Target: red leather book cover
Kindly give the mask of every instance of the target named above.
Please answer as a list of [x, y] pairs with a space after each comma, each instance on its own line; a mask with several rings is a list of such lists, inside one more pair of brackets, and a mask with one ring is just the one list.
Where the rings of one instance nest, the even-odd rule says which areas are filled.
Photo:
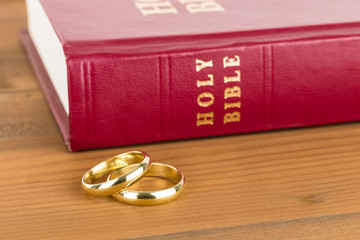
[[[312, 1], [308, 0], [286, 2], [278, 0], [259, 1], [225, 0], [210, 1], [172, 0], [157, 1], [143, 0], [72, 1], [68, 0], [40, 0], [42, 5], [61, 43], [66, 57], [69, 104], [68, 120], [69, 146], [72, 151], [103, 147], [258, 131], [291, 127], [307, 126], [360, 120], [360, 4], [354, 0], [335, 1], [331, 0]], [[59, 110], [51, 105], [56, 115]], [[40, 65], [41, 61], [34, 61], [34, 65]]]

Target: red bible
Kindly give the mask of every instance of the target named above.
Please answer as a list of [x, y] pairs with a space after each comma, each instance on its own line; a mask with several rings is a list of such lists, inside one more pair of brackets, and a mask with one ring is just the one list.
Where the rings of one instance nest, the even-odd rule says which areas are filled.
[[241, 0], [92, 0], [81, 1], [62, 0], [27, 0], [29, 30], [22, 33], [23, 43], [70, 151], [162, 141], [241, 133], [293, 127], [310, 126], [360, 120], [360, 5], [357, 0], [296, 0], [292, 1], [272, 0], [249, 1]]

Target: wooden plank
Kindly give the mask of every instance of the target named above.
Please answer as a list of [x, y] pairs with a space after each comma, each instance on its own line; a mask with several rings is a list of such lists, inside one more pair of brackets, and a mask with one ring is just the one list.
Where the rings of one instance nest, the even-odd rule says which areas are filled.
[[23, 4], [24, 6], [25, 4], [25, 0], [0, 0], [0, 4], [4, 3], [13, 2], [19, 2]]
[[28, 58], [24, 55], [18, 55], [16, 56], [0, 57], [0, 94], [5, 93], [20, 91], [29, 90], [36, 90], [41, 89], [37, 81], [29, 64]]
[[25, 16], [26, 18], [26, 10], [25, 1], [23, 0], [0, 0], [0, 21], [3, 20], [23, 19]]
[[24, 51], [21, 45], [20, 40], [19, 33], [20, 29], [22, 29], [26, 28], [26, 23], [21, 19], [17, 19], [8, 23], [4, 21], [0, 21], [0, 56], [5, 56], [20, 55], [24, 53]]
[[[72, 154], [67, 152], [60, 135], [0, 139], [0, 153], [2, 160], [3, 183], [0, 187], [0, 216], [0, 234], [8, 238], [47, 239], [86, 239], [116, 239], [151, 236], [242, 226], [262, 222], [287, 221], [295, 219], [333, 215], [360, 211], [360, 123], [324, 127], [198, 140], [109, 149]], [[109, 198], [95, 198], [87, 196], [80, 187], [80, 179], [84, 172], [108, 157], [133, 149], [140, 149], [149, 153], [155, 162], [168, 163], [180, 168], [187, 177], [187, 190], [181, 198], [169, 204], [155, 207], [140, 207], [124, 205]], [[284, 226], [284, 232], [292, 229]]]
[[58, 128], [50, 112], [50, 110], [42, 93], [39, 89], [34, 91], [26, 90], [20, 92], [8, 92], [8, 93], [0, 91], [0, 138], [13, 137], [59, 134]]
[[5, 56], [23, 54], [23, 50], [20, 43], [19, 34], [20, 29], [23, 29], [27, 27], [26, 12], [24, 1], [14, 0], [16, 1], [0, 1], [0, 56]]
[[338, 239], [360, 239], [360, 213], [351, 213], [349, 214], [345, 214], [328, 216], [311, 218], [299, 219], [287, 221], [263, 223], [258, 224], [232, 227], [227, 228], [213, 229], [199, 231], [185, 232], [173, 234], [136, 238], [139, 240], [148, 240], [152, 239], [163, 240], [168, 240], [181, 239], [185, 240], [190, 239], [226, 239], [230, 240], [247, 239], [257, 240], [270, 239], [312, 240], [315, 239], [319, 240]]

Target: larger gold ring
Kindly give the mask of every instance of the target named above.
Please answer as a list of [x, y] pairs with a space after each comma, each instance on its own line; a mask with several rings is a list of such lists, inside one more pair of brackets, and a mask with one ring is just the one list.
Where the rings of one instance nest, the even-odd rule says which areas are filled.
[[[84, 175], [82, 179], [82, 188], [89, 194], [95, 196], [107, 196], [117, 192], [123, 189], [132, 182], [144, 177], [147, 172], [150, 168], [151, 164], [150, 156], [144, 152], [138, 151], [133, 151], [118, 155], [103, 162], [97, 165], [87, 172]], [[137, 167], [130, 171], [107, 182], [95, 183], [99, 179], [107, 174], [119, 169], [133, 164], [137, 164]]]
[[[121, 202], [134, 205], [158, 205], [162, 204], [167, 203], [174, 200], [180, 196], [184, 192], [185, 178], [183, 174], [177, 169], [169, 165], [157, 163], [153, 163], [150, 168], [146, 175], [148, 177], [159, 177], [166, 178], [174, 182], [175, 185], [167, 189], [156, 191], [142, 191], [128, 190], [127, 188], [131, 186], [137, 182], [133, 182], [128, 185], [125, 189], [119, 192], [112, 195], [112, 197]], [[112, 179], [116, 179], [126, 168], [115, 171], [108, 176], [108, 181], [112, 181]]]

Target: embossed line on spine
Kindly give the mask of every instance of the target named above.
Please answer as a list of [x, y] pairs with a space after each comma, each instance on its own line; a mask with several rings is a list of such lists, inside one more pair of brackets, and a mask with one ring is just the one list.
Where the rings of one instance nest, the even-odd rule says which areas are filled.
[[266, 51], [265, 47], [262, 47], [261, 50], [263, 64], [262, 64], [263, 82], [263, 102], [262, 117], [262, 121], [263, 129], [266, 125], [266, 120], [267, 110], [266, 93], [266, 58], [265, 51]]
[[274, 96], [275, 98], [274, 85], [275, 80], [274, 71], [274, 46], [272, 45], [270, 45], [270, 52], [271, 60], [270, 62], [271, 66], [270, 70], [271, 68], [271, 98], [270, 106], [271, 106], [269, 114], [270, 114], [269, 116], [270, 122], [269, 122], [271, 127], [275, 126], [274, 125], [274, 107], [275, 101]]
[[[81, 88], [82, 92], [81, 97], [82, 108], [81, 109], [84, 116], [84, 121], [86, 122], [88, 121], [87, 108], [88, 110], [87, 101], [87, 92], [86, 94], [87, 88], [86, 84], [87, 86], [86, 74], [87, 70], [84, 61], [81, 61], [80, 64], [80, 70]], [[84, 135], [87, 137], [87, 130], [86, 132], [87, 127], [86, 127], [84, 131], [85, 131]]]
[[163, 94], [163, 90], [162, 83], [163, 85], [162, 78], [162, 60], [160, 55], [158, 58], [158, 66], [157, 73], [158, 71], [159, 91], [158, 95], [159, 97], [160, 118], [159, 129], [158, 137], [161, 139], [164, 133], [164, 123], [163, 119], [164, 109], [164, 103], [163, 98], [164, 98]]
[[92, 71], [92, 63], [88, 61], [82, 62], [81, 63], [81, 72], [83, 80], [84, 100], [84, 104], [85, 124], [85, 129], [86, 133], [85, 134], [88, 140], [93, 141], [94, 138], [93, 133], [92, 122], [93, 124], [93, 107], [92, 100], [93, 102], [92, 95], [92, 83], [91, 79]]
[[274, 72], [273, 65], [273, 56], [272, 45], [264, 45], [262, 48], [263, 73], [263, 108], [263, 125], [265, 129], [273, 127], [273, 92], [274, 79], [273, 72]]
[[160, 129], [159, 136], [161, 139], [168, 136], [169, 116], [169, 79], [170, 75], [169, 70], [169, 56], [167, 55], [163, 55], [158, 58], [159, 64], [159, 70], [158, 68], [159, 74], [159, 81], [160, 91], [159, 95], [160, 111]]
[[166, 98], [166, 102], [167, 106], [166, 111], [166, 124], [167, 122], [166, 136], [169, 137], [170, 135], [169, 131], [170, 127], [170, 123], [171, 109], [170, 107], [171, 105], [172, 84], [172, 71], [171, 56], [169, 55], [167, 55], [167, 60], [168, 66], [167, 64], [167, 69], [166, 73], [167, 73], [166, 89], [166, 94], [167, 92]]

